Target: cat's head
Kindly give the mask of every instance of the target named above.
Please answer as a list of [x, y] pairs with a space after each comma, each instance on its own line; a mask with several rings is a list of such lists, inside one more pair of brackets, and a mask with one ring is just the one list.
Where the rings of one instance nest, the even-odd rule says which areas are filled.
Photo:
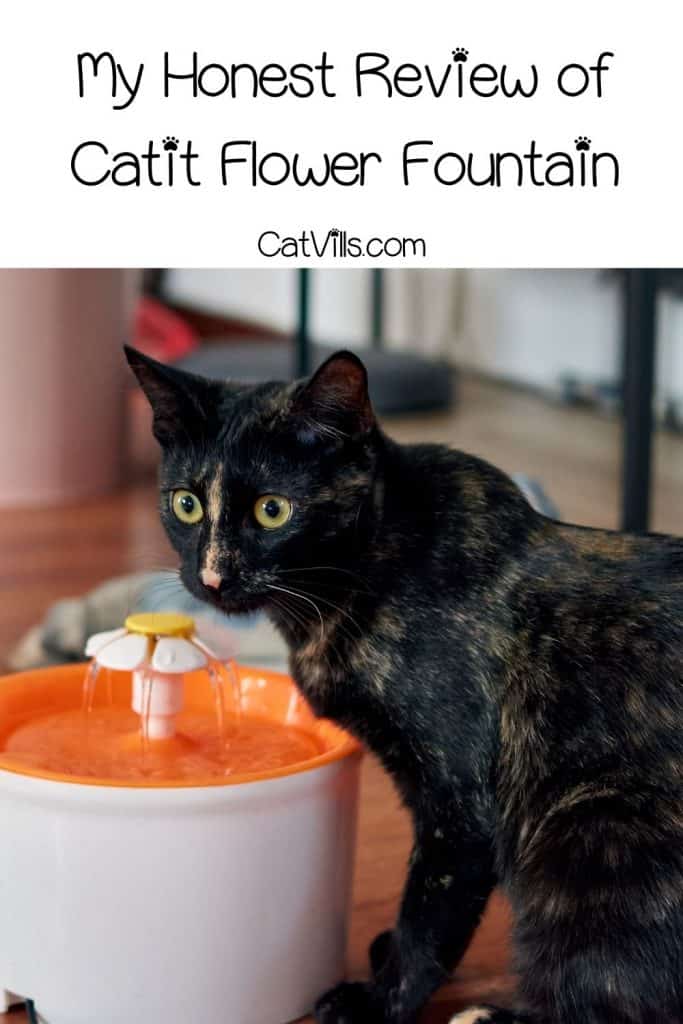
[[292, 384], [268, 383], [252, 386], [209, 380], [165, 366], [127, 347], [127, 358], [153, 409], [153, 432], [161, 447], [160, 503], [162, 522], [181, 561], [181, 579], [190, 592], [226, 612], [244, 612], [286, 601], [285, 589], [307, 592], [325, 566], [342, 573], [372, 514], [374, 475], [379, 434], [369, 400], [365, 368], [353, 353], [339, 352], [326, 361], [309, 380]]

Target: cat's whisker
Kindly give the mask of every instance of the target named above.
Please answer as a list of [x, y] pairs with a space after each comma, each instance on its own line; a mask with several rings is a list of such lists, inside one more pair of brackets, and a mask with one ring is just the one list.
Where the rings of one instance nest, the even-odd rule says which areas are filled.
[[181, 586], [165, 585], [161, 584], [154, 587], [150, 588], [149, 595], [154, 599], [159, 598], [170, 599], [176, 596], [185, 596], [186, 593]]
[[295, 584], [302, 587], [311, 592], [317, 594], [318, 590], [322, 589], [328, 592], [337, 593], [340, 599], [362, 595], [367, 596], [367, 592], [363, 589], [351, 587], [337, 583], [325, 582], [315, 579], [297, 575], [291, 582], [289, 579], [284, 582]]
[[170, 584], [159, 588], [155, 591], [152, 591], [152, 593], [164, 598], [169, 599], [177, 598], [181, 600], [187, 600], [187, 592], [180, 586]]
[[181, 579], [179, 571], [160, 570], [154, 574], [157, 578], [154, 583], [160, 582], [165, 583], [180, 583]]
[[153, 574], [161, 578], [161, 581], [166, 582], [180, 582], [180, 574], [179, 570], [159, 569]]
[[286, 596], [281, 596], [271, 595], [270, 599], [275, 606], [286, 611], [296, 622], [306, 634], [308, 634], [312, 619], [308, 614], [308, 608], [304, 606], [295, 607], [292, 601]]
[[[155, 579], [152, 583], [148, 577], [140, 580], [135, 584], [128, 587], [127, 599], [123, 606], [125, 615], [130, 614], [137, 609], [142, 598], [146, 593], [153, 592], [158, 588], [167, 586], [167, 581], [163, 579]], [[171, 570], [160, 570], [157, 572], [149, 574], [159, 576]]]
[[315, 602], [312, 599], [300, 594], [286, 588], [276, 586], [273, 584], [266, 584], [267, 588], [270, 590], [280, 591], [298, 599], [299, 598], [306, 601], [315, 609], [320, 621], [320, 630], [321, 628], [320, 639], [321, 643], [324, 642], [325, 636], [325, 630], [323, 616]]
[[[288, 616], [306, 632], [310, 623], [293, 608], [286, 598], [282, 598], [271, 596], [272, 603], [286, 616]], [[325, 650], [322, 655], [328, 667], [330, 674], [330, 678], [334, 678], [332, 667], [327, 651]], [[332, 644], [328, 644], [332, 650], [337, 651]]]
[[[350, 621], [358, 631], [358, 636], [354, 636], [347, 629], [346, 631], [350, 638], [355, 640], [363, 634], [363, 628], [349, 611], [326, 598], [316, 594], [317, 599], [324, 604], [330, 607], [350, 620]], [[301, 599], [312, 601], [310, 594], [299, 591], [289, 591]], [[343, 628], [342, 623], [337, 623], [337, 628]]]
[[138, 568], [136, 571], [147, 572], [178, 571], [177, 567], [171, 567], [165, 559], [169, 555], [153, 548], [148, 551], [136, 549], [135, 561]]
[[148, 586], [148, 595], [155, 603], [159, 599], [163, 601], [172, 600], [175, 596], [186, 598], [188, 593], [181, 581], [178, 574], [169, 574], [168, 578], [163, 578], [155, 581]]
[[286, 600], [276, 597], [272, 597], [271, 599], [277, 608], [289, 615], [305, 632], [307, 630], [309, 623], [305, 618], [296, 612]]

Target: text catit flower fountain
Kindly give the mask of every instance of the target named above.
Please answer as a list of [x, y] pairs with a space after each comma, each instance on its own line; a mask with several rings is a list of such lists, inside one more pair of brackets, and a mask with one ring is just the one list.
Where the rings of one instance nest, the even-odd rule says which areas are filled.
[[319, 994], [342, 977], [357, 799], [359, 753], [356, 743], [329, 722], [315, 719], [287, 676], [218, 662], [195, 635], [192, 620], [176, 614], [129, 617], [124, 628], [90, 638], [91, 664], [39, 670], [0, 679], [0, 810], [6, 831], [1, 845], [0, 988], [34, 1002], [39, 1018], [50, 1024], [187, 1024], [188, 1020], [233, 1024], [278, 1024], [305, 1014]]

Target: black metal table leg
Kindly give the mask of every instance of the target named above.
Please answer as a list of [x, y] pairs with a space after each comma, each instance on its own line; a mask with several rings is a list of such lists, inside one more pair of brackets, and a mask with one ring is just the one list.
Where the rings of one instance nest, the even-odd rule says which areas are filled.
[[374, 348], [381, 349], [383, 341], [383, 313], [384, 291], [384, 281], [383, 270], [374, 268], [371, 272], [371, 340]]
[[310, 270], [301, 268], [298, 272], [298, 318], [295, 342], [296, 346], [295, 377], [306, 377], [311, 371], [311, 345], [309, 331], [310, 294]]
[[624, 331], [623, 396], [624, 407], [622, 525], [623, 530], [640, 533], [648, 531], [650, 507], [655, 352], [656, 348], [656, 304], [658, 271], [654, 270], [627, 270], [625, 274], [624, 297]]

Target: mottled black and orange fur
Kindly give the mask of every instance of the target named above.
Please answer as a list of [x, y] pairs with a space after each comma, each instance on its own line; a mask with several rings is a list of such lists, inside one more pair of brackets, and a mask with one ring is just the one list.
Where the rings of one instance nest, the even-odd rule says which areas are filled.
[[[227, 611], [264, 608], [290, 643], [292, 674], [315, 710], [352, 730], [381, 758], [414, 818], [415, 842], [397, 925], [371, 947], [371, 980], [322, 995], [315, 1012], [320, 1024], [409, 1024], [463, 955], [494, 885], [502, 884], [512, 900], [522, 1013], [503, 1010], [468, 1011], [464, 1019], [543, 1024], [670, 1024], [683, 1019], [683, 541], [663, 536], [634, 537], [558, 524], [536, 513], [505, 474], [479, 459], [438, 445], [399, 446], [378, 429], [368, 403], [364, 368], [348, 353], [333, 357], [309, 383], [248, 388], [206, 382], [159, 367], [130, 351], [129, 358], [154, 407], [156, 434], [162, 446], [162, 517], [182, 562], [182, 579], [191, 592]], [[184, 527], [169, 512], [168, 490], [185, 486], [201, 496], [218, 463], [223, 467], [224, 500], [217, 522]], [[250, 515], [254, 500], [265, 491], [286, 494], [296, 510], [282, 530], [262, 531]], [[208, 590], [198, 576], [210, 529], [219, 534], [221, 589]]]

